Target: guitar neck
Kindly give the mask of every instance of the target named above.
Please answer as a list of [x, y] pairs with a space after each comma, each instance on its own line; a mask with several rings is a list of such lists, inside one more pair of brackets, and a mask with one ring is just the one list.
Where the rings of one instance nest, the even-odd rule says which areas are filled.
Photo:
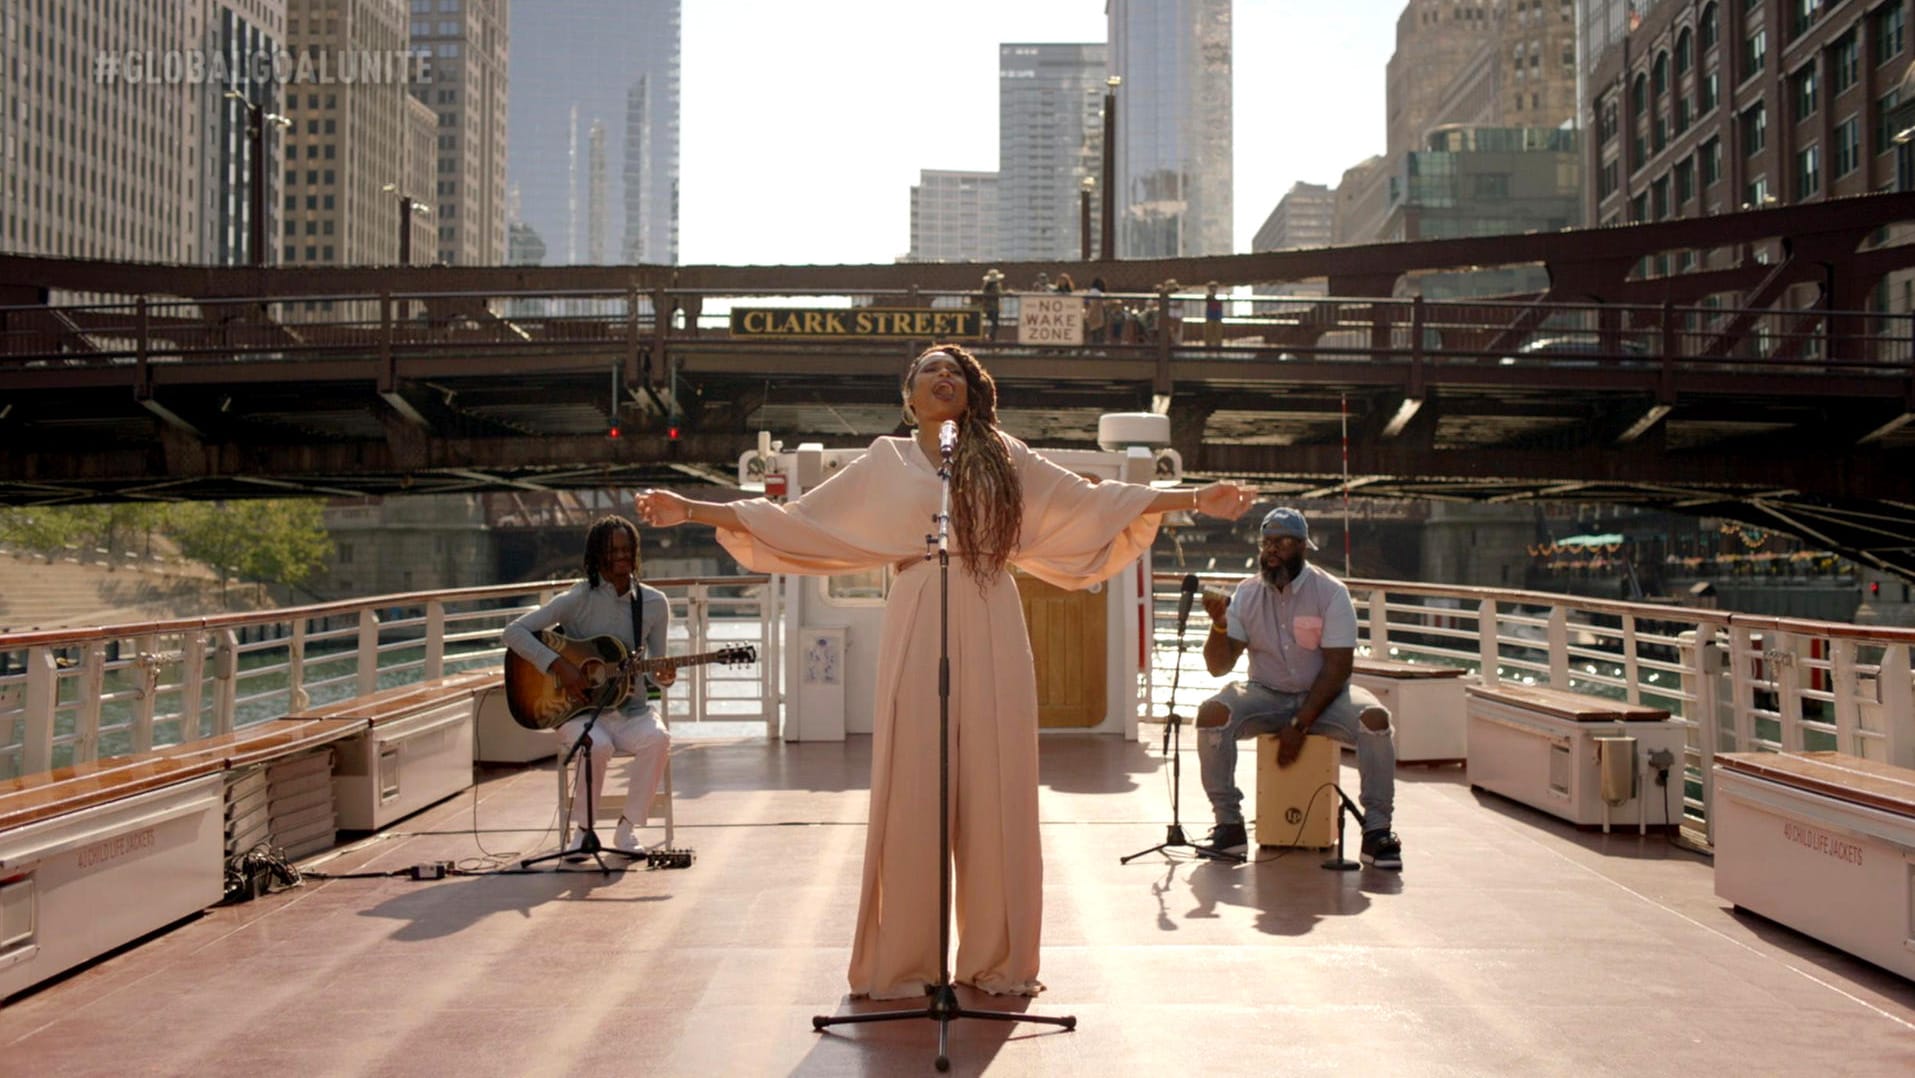
[[673, 668], [706, 664], [731, 658], [734, 653], [730, 648], [691, 655], [683, 655], [652, 659], [636, 659], [628, 661], [625, 668], [628, 675], [650, 674]]

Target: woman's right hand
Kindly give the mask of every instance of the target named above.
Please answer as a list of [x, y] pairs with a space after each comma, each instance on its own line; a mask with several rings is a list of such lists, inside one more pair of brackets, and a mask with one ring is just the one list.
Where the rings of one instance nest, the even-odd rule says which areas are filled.
[[688, 500], [673, 492], [665, 490], [645, 489], [634, 496], [634, 510], [643, 523], [652, 527], [671, 527], [690, 521], [690, 504]]

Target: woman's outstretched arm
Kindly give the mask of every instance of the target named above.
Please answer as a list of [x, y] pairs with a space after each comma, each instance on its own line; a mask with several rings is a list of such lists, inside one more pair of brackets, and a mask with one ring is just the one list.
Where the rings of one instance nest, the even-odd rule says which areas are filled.
[[670, 527], [686, 523], [702, 524], [736, 531], [741, 526], [736, 511], [729, 504], [692, 500], [667, 490], [646, 489], [634, 496], [634, 509], [642, 523], [652, 527]]
[[1241, 516], [1257, 498], [1255, 490], [1228, 481], [1218, 481], [1198, 488], [1165, 490], [1158, 493], [1146, 509], [1147, 513], [1165, 513], [1177, 511], [1201, 512], [1210, 516], [1233, 520]]

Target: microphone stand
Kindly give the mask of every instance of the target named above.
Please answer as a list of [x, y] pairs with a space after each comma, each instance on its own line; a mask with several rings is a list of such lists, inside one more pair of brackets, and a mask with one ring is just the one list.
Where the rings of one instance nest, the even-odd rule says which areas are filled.
[[1321, 865], [1323, 869], [1335, 871], [1353, 871], [1361, 867], [1358, 862], [1347, 859], [1344, 855], [1344, 840], [1345, 836], [1344, 823], [1346, 813], [1361, 824], [1364, 817], [1357, 805], [1341, 790], [1340, 786], [1333, 785], [1329, 788], [1333, 789], [1340, 802], [1336, 807], [1337, 817], [1336, 854], [1333, 858], [1324, 860]]
[[[591, 733], [605, 707], [602, 703], [593, 709], [578, 738], [558, 764], [558, 775], [561, 791], [561, 810], [566, 815], [561, 825], [560, 849], [554, 852], [522, 860], [519, 867], [525, 868], [537, 863], [561, 858], [581, 861], [588, 857], [594, 860], [603, 874], [610, 875], [611, 869], [604, 860], [605, 853], [624, 857], [630, 860], [644, 859], [649, 856], [604, 845], [596, 834], [594, 819], [596, 806], [593, 775]], [[567, 849], [564, 837], [570, 827], [570, 799], [563, 795], [570, 788], [566, 782], [566, 771], [573, 759], [582, 753], [583, 758], [579, 766], [584, 782], [587, 811], [581, 840], [577, 849]]]
[[948, 1026], [954, 1019], [967, 1018], [1057, 1025], [1068, 1031], [1075, 1028], [1075, 1016], [1049, 1016], [967, 1008], [959, 1003], [954, 989], [950, 964], [951, 885], [949, 813], [949, 712], [950, 678], [948, 630], [949, 622], [949, 557], [948, 542], [952, 445], [942, 446], [940, 511], [934, 520], [936, 535], [927, 535], [927, 561], [935, 554], [939, 564], [940, 649], [938, 682], [939, 714], [939, 914], [940, 975], [925, 1008], [835, 1016], [813, 1016], [814, 1031], [838, 1024], [881, 1022], [920, 1017], [938, 1021], [936, 1070], [949, 1071]]
[[1186, 646], [1187, 617], [1179, 619], [1176, 661], [1173, 666], [1173, 678], [1166, 724], [1164, 752], [1171, 757], [1172, 766], [1171, 807], [1173, 820], [1168, 826], [1165, 840], [1159, 844], [1120, 858], [1120, 864], [1126, 864], [1135, 859], [1151, 853], [1165, 852], [1174, 847], [1187, 847], [1200, 856], [1240, 863], [1246, 861], [1246, 855], [1211, 847], [1201, 846], [1188, 840], [1180, 823], [1181, 757], [1180, 718], [1175, 705], [1180, 684], [1182, 661]]

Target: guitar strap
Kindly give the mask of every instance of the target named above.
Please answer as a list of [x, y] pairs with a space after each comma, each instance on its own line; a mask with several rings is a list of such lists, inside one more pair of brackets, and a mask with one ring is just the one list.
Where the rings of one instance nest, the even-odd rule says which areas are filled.
[[[631, 601], [631, 612], [634, 642], [634, 654], [641, 658], [646, 657], [644, 653], [644, 643], [642, 605], [642, 589], [635, 579], [632, 584], [634, 589]], [[652, 685], [650, 678], [646, 675], [644, 683], [646, 700], [656, 700], [662, 697], [661, 692]]]

